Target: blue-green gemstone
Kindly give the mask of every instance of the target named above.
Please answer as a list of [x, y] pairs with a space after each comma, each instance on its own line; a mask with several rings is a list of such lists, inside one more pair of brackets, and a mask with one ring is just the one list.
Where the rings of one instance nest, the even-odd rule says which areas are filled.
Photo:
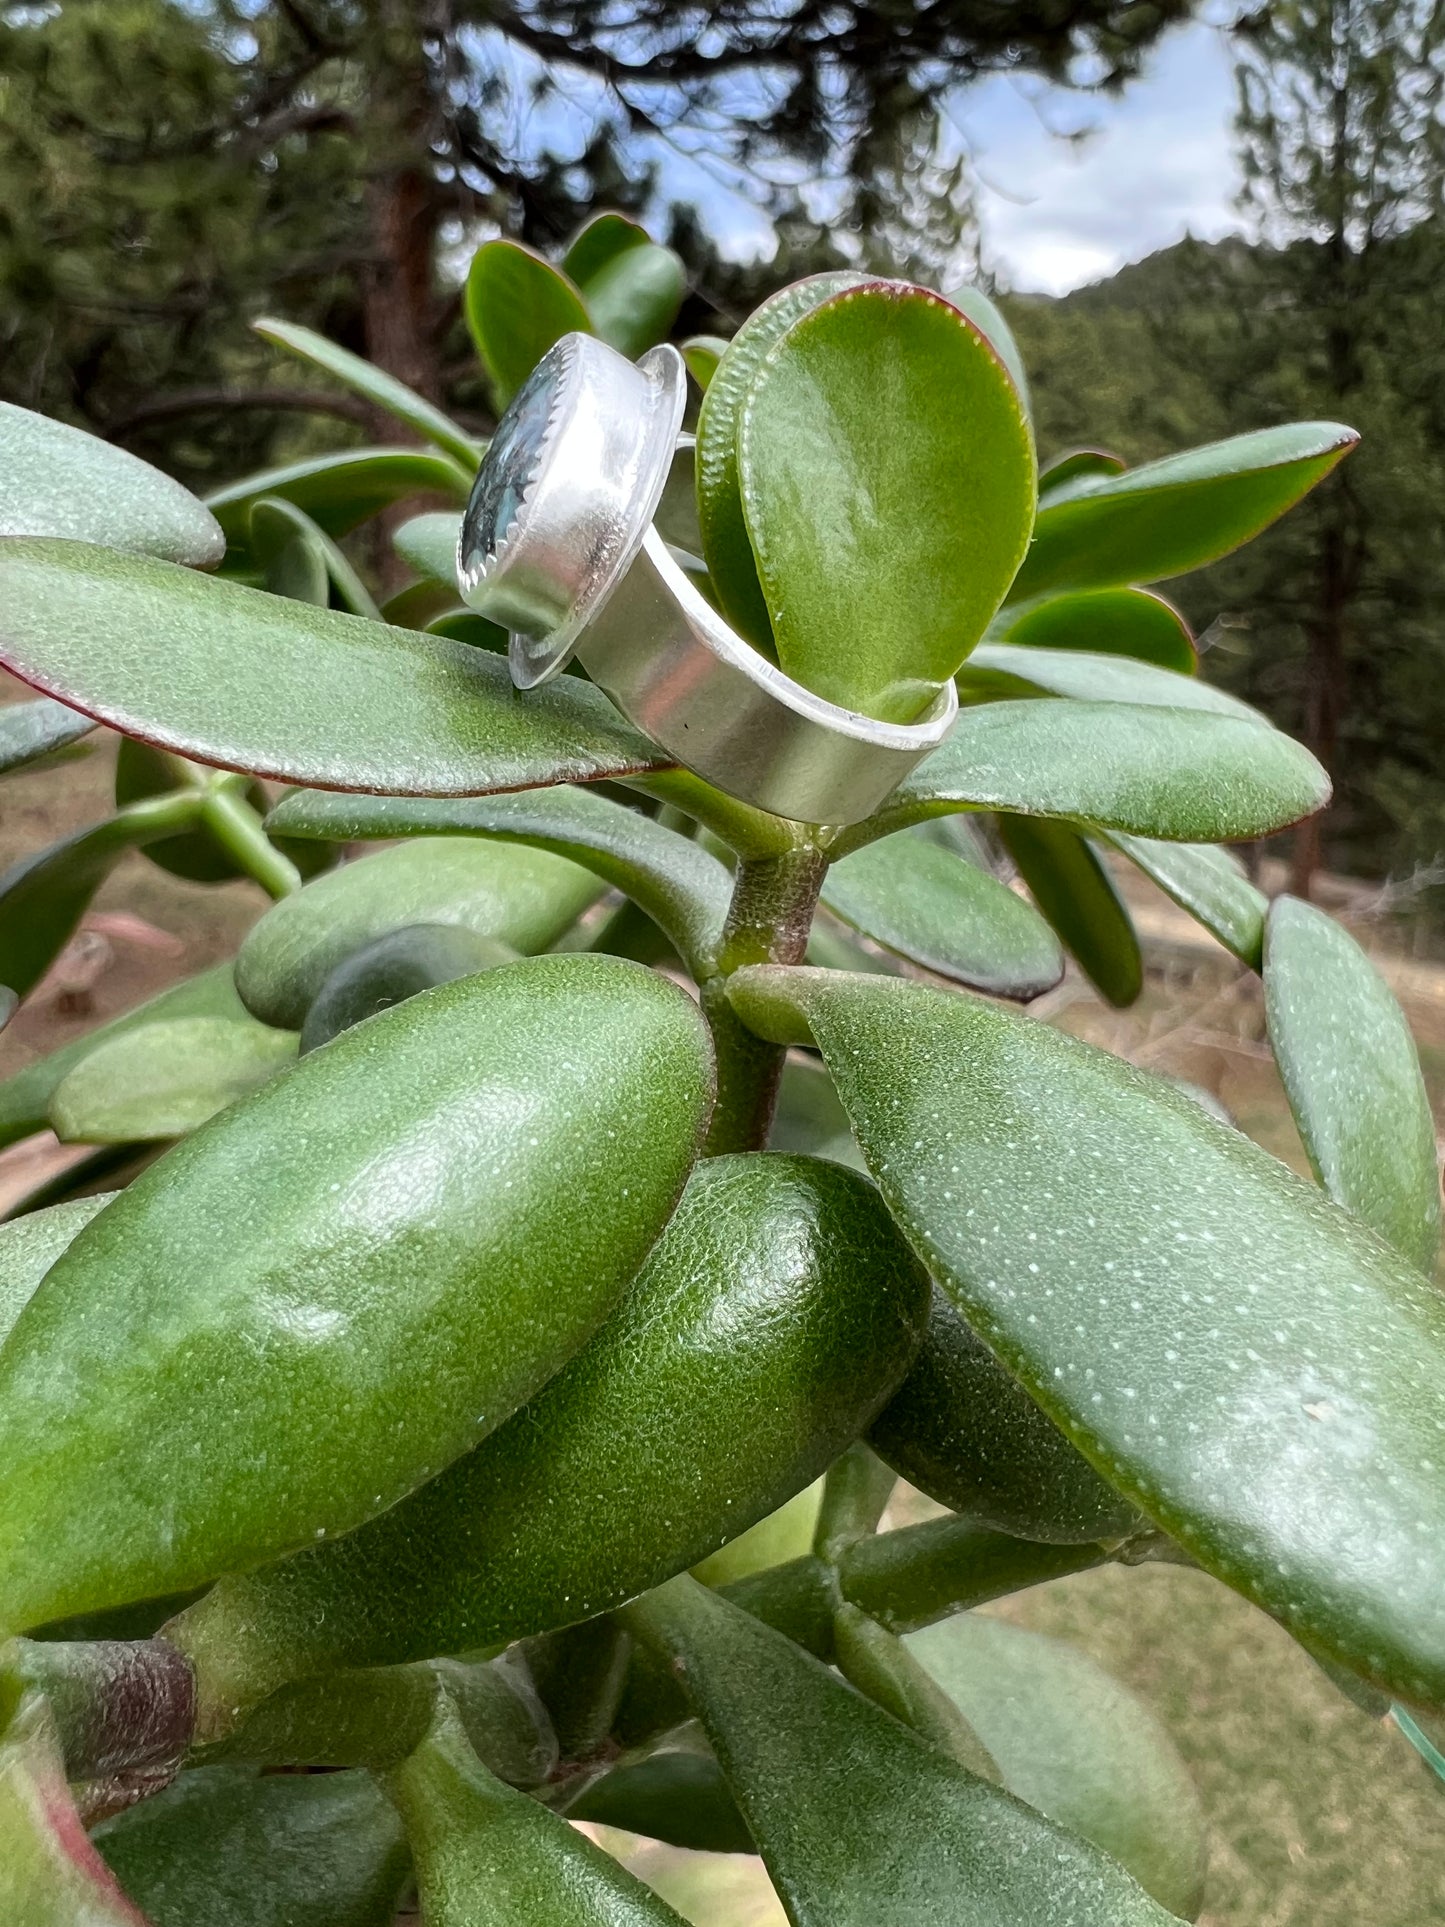
[[558, 357], [551, 352], [540, 361], [503, 414], [473, 488], [465, 519], [464, 555], [469, 568], [483, 567], [495, 554], [514, 523], [536, 470], [561, 371]]

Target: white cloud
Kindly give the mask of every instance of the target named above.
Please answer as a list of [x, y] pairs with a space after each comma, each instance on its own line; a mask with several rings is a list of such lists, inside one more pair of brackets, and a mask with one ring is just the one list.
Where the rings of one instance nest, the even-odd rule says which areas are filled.
[[[1233, 143], [1234, 86], [1228, 41], [1218, 28], [1196, 23], [1166, 36], [1139, 77], [1120, 96], [1090, 98], [994, 77], [957, 97], [956, 116], [977, 158], [981, 181], [980, 208], [987, 260], [1009, 286], [1058, 293], [1101, 277], [1189, 234], [1212, 240], [1244, 225], [1235, 203], [1240, 178]], [[1087, 128], [1078, 141], [1059, 137]]]

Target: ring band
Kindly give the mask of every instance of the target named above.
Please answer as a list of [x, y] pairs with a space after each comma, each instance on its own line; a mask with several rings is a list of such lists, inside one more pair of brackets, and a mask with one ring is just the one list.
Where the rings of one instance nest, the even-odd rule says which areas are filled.
[[548, 351], [506, 412], [476, 481], [458, 543], [458, 579], [466, 602], [510, 630], [509, 664], [515, 686], [529, 689], [559, 673], [574, 655], [625, 716], [679, 762], [733, 796], [792, 820], [845, 825], [871, 813], [914, 766], [945, 739], [957, 715], [957, 694], [950, 680], [917, 724], [889, 724], [830, 703], [798, 683], [737, 635], [695, 587], [652, 524], [677, 444], [685, 398], [686, 368], [674, 347], [654, 347], [635, 364], [593, 337], [574, 333]]

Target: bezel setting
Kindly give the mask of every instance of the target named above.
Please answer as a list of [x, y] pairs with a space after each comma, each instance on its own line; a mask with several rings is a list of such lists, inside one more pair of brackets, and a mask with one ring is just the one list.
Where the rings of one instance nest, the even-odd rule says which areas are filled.
[[890, 724], [832, 704], [793, 680], [734, 632], [693, 583], [652, 523], [677, 449], [686, 394], [686, 369], [676, 349], [662, 344], [633, 363], [594, 337], [573, 333], [550, 348], [506, 412], [473, 489], [458, 544], [458, 579], [465, 602], [509, 630], [509, 669], [515, 687], [530, 690], [561, 672], [573, 655], [630, 721], [685, 766], [733, 796], [787, 819], [844, 825], [870, 814], [922, 758], [944, 741], [958, 713], [957, 690], [948, 682], [917, 724]]

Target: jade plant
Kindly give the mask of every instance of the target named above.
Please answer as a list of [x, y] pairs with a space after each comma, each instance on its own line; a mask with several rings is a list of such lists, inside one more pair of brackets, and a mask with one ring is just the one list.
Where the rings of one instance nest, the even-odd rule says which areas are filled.
[[[641, 1927], [679, 1919], [569, 1817], [719, 1853], [757, 1850], [796, 1927], [1141, 1927], [1198, 1912], [1204, 1871], [1201, 1811], [1178, 1755], [1150, 1712], [1076, 1652], [974, 1609], [1102, 1564], [1189, 1563], [1272, 1614], [1353, 1700], [1430, 1745], [1445, 1707], [1445, 1307], [1432, 1280], [1440, 1207], [1433, 1127], [1410, 1035], [1380, 976], [1347, 932], [1305, 902], [1264, 899], [1227, 846], [1278, 831], [1326, 803], [1325, 773], [1262, 716], [1201, 679], [1185, 621], [1151, 586], [1248, 541], [1330, 471], [1355, 438], [1331, 423], [1276, 427], [1135, 469], [1088, 451], [1037, 470], [1025, 378], [1002, 318], [983, 295], [835, 274], [785, 289], [726, 342], [686, 344], [700, 407], [658, 518], [693, 582], [787, 676], [853, 711], [906, 724], [957, 682], [954, 730], [872, 813], [845, 826], [783, 820], [678, 765], [579, 674], [514, 691], [500, 633], [457, 593], [456, 527], [483, 450], [468, 430], [330, 342], [277, 321], [262, 331], [392, 414], [412, 438], [248, 477], [204, 504], [130, 456], [13, 407], [0, 412], [0, 661], [44, 694], [0, 716], [7, 765], [61, 752], [100, 720], [122, 734], [115, 815], [0, 880], [0, 981], [30, 992], [123, 849], [200, 880], [247, 875], [272, 899], [235, 956], [0, 1085], [4, 1138], [46, 1127], [93, 1150], [79, 1195], [37, 1194], [0, 1236], [0, 1916], [28, 1927], [379, 1927], [413, 1905], [429, 1927]], [[1141, 952], [1113, 875], [1133, 863], [1262, 978], [1268, 1033], [1317, 1183], [1300, 1178], [1183, 1090], [1029, 1014], [1073, 959], [1112, 1003], [1139, 995]], [[630, 355], [667, 333], [682, 290], [675, 258], [615, 215], [580, 235], [560, 269], [503, 241], [477, 254], [466, 307], [499, 408], [559, 335], [592, 329]], [[344, 544], [354, 529], [420, 494], [394, 538], [411, 578], [384, 597]], [[924, 1523], [886, 1526], [899, 1475], [938, 1503]]]

